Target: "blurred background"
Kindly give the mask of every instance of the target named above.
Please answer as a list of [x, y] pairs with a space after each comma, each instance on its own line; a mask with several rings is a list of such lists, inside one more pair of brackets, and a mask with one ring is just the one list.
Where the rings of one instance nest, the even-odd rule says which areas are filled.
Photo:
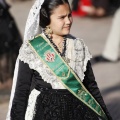
[[[96, 80], [108, 109], [110, 113], [114, 120], [120, 120], [120, 63], [120, 0], [69, 0], [72, 10], [73, 20], [73, 24], [71, 30], [71, 34], [84, 40], [90, 51], [93, 57], [91, 61]], [[29, 11], [31, 7], [35, 0], [0, 0], [0, 120], [5, 120], [8, 108], [10, 93], [11, 92], [12, 80], [14, 69], [15, 61], [17, 57], [23, 39], [24, 29], [26, 21]]]

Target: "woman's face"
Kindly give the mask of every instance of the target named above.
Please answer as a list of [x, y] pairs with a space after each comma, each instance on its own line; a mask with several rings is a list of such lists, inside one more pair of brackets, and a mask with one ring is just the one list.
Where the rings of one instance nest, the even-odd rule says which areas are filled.
[[70, 8], [68, 4], [64, 4], [62, 5], [61, 5], [54, 9], [52, 15], [50, 17], [51, 22], [50, 25], [51, 30], [52, 28], [53, 34], [60, 36], [66, 35], [69, 34], [73, 19], [72, 20], [71, 12]]

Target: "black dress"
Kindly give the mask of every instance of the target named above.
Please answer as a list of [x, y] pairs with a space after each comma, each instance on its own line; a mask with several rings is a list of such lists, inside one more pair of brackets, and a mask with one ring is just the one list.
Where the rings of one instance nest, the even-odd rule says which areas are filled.
[[[14, 97], [11, 110], [11, 120], [24, 120], [25, 118], [25, 113], [28, 102], [28, 98], [30, 93], [33, 89], [37, 89], [37, 90], [41, 91], [41, 92], [37, 98], [35, 113], [33, 120], [99, 120], [97, 115], [87, 107], [69, 92], [68, 91], [64, 89], [60, 90], [52, 89], [51, 85], [48, 83], [43, 81], [43, 80], [37, 71], [33, 70], [29, 68], [28, 64], [24, 63], [25, 62], [20, 61], [19, 66], [19, 73], [18, 75], [17, 84]], [[85, 73], [85, 77], [83, 81], [83, 83], [85, 86], [91, 93], [100, 104], [110, 120], [112, 120], [111, 116], [109, 114], [102, 98], [99, 90], [95, 81], [90, 62], [88, 60], [87, 69]]]
[[19, 51], [19, 49], [22, 43], [22, 39], [15, 22], [13, 18], [9, 12], [9, 5], [3, 0], [0, 3], [0, 82], [4, 82], [10, 78], [12, 78], [14, 69], [15, 62]]

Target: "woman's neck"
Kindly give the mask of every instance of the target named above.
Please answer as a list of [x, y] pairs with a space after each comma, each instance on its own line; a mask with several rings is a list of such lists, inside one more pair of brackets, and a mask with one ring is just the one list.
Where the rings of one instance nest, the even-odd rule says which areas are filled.
[[61, 42], [62, 43], [64, 39], [63, 36], [55, 35], [53, 33], [52, 37], [52, 41], [58, 46]]

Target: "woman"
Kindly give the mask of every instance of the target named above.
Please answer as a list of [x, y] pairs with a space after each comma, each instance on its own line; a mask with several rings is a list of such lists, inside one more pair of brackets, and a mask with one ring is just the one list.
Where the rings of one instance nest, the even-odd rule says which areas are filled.
[[[103, 101], [96, 83], [94, 77], [89, 60], [90, 60], [91, 56], [86, 45], [85, 45], [83, 41], [78, 38], [76, 38], [69, 34], [72, 23], [72, 19], [71, 12], [69, 4], [67, 0], [45, 0], [41, 1], [39, 0], [35, 2], [35, 3], [30, 12], [28, 19], [24, 37], [25, 41], [20, 50], [19, 57], [19, 68], [16, 64], [15, 74], [12, 92], [11, 97], [9, 110], [7, 120], [11, 119], [12, 120], [69, 120], [98, 120], [100, 116], [103, 119], [108, 120], [106, 119], [112, 120]], [[27, 41], [27, 37], [28, 38], [38, 33], [40, 28], [42, 28], [42, 33], [31, 39], [32, 40]], [[17, 85], [16, 82], [16, 77], [17, 79]], [[93, 99], [92, 94], [94, 97]]]

